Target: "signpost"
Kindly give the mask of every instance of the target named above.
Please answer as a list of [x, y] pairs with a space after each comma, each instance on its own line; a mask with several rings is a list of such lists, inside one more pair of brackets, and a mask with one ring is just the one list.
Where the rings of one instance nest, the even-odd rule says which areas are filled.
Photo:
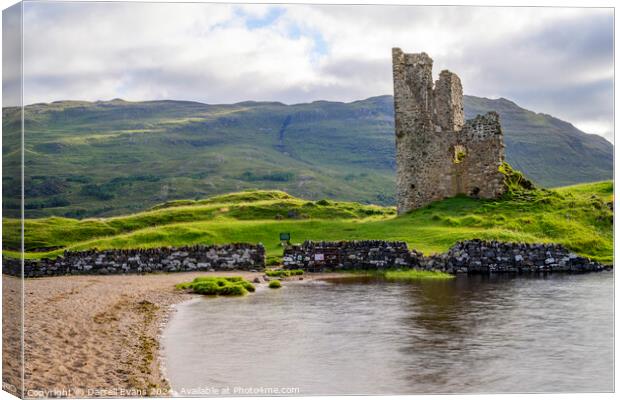
[[281, 245], [284, 247], [290, 245], [290, 241], [291, 235], [289, 232], [282, 232], [279, 234]]

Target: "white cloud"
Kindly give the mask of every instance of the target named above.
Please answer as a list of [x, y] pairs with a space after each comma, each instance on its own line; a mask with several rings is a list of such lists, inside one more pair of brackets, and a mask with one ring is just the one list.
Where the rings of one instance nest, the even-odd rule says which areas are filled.
[[[457, 72], [463, 80], [466, 93], [490, 97], [504, 96], [530, 108], [611, 133], [613, 61], [613, 11], [609, 9], [374, 6], [242, 5], [183, 3], [25, 3], [25, 103], [64, 99], [107, 99], [117, 97], [140, 100], [168, 98], [218, 103], [252, 100], [271, 100], [292, 103], [321, 99], [348, 101], [391, 92], [391, 47], [400, 47], [407, 52], [426, 51], [435, 59], [435, 74], [445, 67]], [[601, 81], [608, 83], [608, 90], [592, 90]], [[574, 95], [572, 104], [565, 93]]]

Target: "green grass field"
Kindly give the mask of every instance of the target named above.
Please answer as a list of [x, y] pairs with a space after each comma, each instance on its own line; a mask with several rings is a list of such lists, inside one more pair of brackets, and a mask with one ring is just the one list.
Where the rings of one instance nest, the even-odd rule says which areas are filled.
[[[144, 212], [118, 217], [79, 220], [55, 217], [25, 220], [26, 257], [32, 258], [56, 256], [66, 249], [73, 250], [119, 248], [138, 248], [238, 242], [264, 243], [269, 263], [276, 263], [282, 255], [279, 232], [291, 232], [291, 242], [297, 243], [307, 240], [352, 240], [373, 239], [405, 241], [412, 248], [428, 253], [445, 251], [457, 241], [474, 238], [524, 242], [558, 242], [580, 254], [602, 262], [613, 262], [613, 213], [609, 205], [613, 200], [613, 182], [605, 181], [547, 190], [512, 191], [500, 200], [478, 200], [465, 197], [457, 197], [437, 202], [408, 214], [397, 217], [394, 208], [347, 202], [301, 200], [280, 191], [249, 191], [230, 194], [197, 201], [179, 201], [162, 204]], [[18, 256], [19, 220], [4, 218], [4, 254]]]

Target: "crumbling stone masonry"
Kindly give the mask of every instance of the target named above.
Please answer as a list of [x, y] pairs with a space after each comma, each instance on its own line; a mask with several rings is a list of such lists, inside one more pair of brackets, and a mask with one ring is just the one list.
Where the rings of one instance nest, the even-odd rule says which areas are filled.
[[424, 206], [434, 201], [461, 194], [483, 198], [496, 198], [505, 191], [503, 175], [498, 170], [504, 159], [503, 136], [498, 115], [494, 111], [465, 122], [463, 107], [463, 92], [460, 78], [455, 74], [446, 70], [441, 72], [438, 80], [433, 83], [432, 70], [433, 60], [425, 53], [407, 54], [398, 48], [393, 48], [393, 63], [397, 172], [397, 208], [399, 214]]

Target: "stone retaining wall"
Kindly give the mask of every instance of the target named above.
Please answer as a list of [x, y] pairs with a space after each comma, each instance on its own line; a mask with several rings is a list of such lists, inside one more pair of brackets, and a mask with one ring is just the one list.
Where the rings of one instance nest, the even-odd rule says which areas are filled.
[[611, 267], [577, 255], [559, 244], [531, 244], [475, 240], [459, 242], [446, 253], [432, 256], [424, 259], [421, 267], [427, 269], [436, 269], [452, 273], [460, 273], [522, 272], [583, 272], [600, 271]]
[[[165, 248], [68, 252], [55, 259], [25, 260], [24, 271], [25, 277], [36, 277], [62, 275], [95, 274], [113, 274], [159, 272], [203, 271], [250, 270], [262, 270], [265, 266], [265, 251], [263, 245], [256, 245], [240, 243], [236, 244], [205, 246], [201, 245], [176, 248]], [[20, 276], [20, 260], [3, 257], [3, 273], [11, 275]]]
[[[459, 242], [446, 253], [428, 256], [414, 250], [410, 250], [405, 242], [371, 241], [316, 242], [307, 241], [300, 245], [285, 248], [283, 262], [285, 268], [311, 271], [364, 269], [413, 268], [444, 271], [449, 273], [538, 272], [581, 272], [600, 271], [611, 267], [577, 255], [558, 244], [531, 244], [472, 240]], [[69, 252], [55, 259], [25, 260], [24, 272], [26, 277], [87, 274], [114, 274], [160, 272], [246, 270], [262, 270], [265, 266], [265, 250], [262, 245], [242, 244], [232, 244], [217, 246], [195, 246], [176, 248], [166, 248]], [[21, 268], [19, 260], [3, 257], [3, 273], [19, 277]]]
[[392, 267], [408, 267], [412, 265], [419, 265], [418, 259], [422, 254], [415, 251], [410, 251], [405, 242], [394, 242], [371, 240], [365, 241], [317, 242], [307, 241], [302, 244], [287, 247], [284, 252], [283, 263], [285, 268], [294, 269], [302, 269], [311, 271], [327, 269], [376, 269]]
[[450, 273], [481, 273], [504, 272], [522, 273], [527, 272], [581, 272], [600, 271], [611, 267], [592, 261], [587, 258], [579, 256], [558, 244], [528, 244], [492, 241], [471, 240], [458, 243], [445, 253], [426, 257], [414, 250], [409, 250], [405, 242], [367, 241], [339, 242], [305, 242], [300, 246], [290, 246], [284, 250], [284, 267], [292, 269], [298, 268], [313, 271], [328, 269], [334, 270], [398, 268], [414, 268], [444, 271]]

